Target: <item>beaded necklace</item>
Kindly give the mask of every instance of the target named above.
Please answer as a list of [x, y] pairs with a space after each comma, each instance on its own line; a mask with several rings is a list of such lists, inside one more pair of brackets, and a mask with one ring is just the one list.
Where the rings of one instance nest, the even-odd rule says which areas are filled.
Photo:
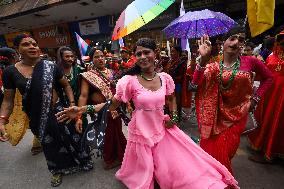
[[155, 72], [154, 76], [153, 77], [153, 78], [147, 78], [141, 73], [140, 75], [143, 79], [147, 81], [151, 81], [155, 79], [154, 78], [155, 78], [157, 73]]
[[233, 70], [228, 82], [227, 86], [224, 86], [223, 81], [223, 72], [224, 66], [223, 61], [220, 61], [220, 72], [219, 76], [220, 76], [219, 78], [220, 86], [222, 90], [228, 90], [231, 86], [240, 66], [240, 61], [238, 58], [235, 63], [233, 65]]
[[64, 74], [65, 76], [69, 82], [73, 79], [73, 67], [71, 67], [70, 72], [69, 74]]

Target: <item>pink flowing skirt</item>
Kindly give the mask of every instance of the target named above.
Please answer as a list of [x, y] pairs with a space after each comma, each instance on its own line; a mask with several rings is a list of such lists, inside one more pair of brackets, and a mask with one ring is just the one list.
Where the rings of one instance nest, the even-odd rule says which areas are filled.
[[204, 151], [179, 129], [174, 127], [166, 130], [165, 135], [161, 141], [160, 141], [152, 147], [146, 145], [128, 141], [122, 165], [116, 174], [116, 178], [124, 183], [129, 189], [154, 189], [154, 179], [156, 179], [162, 189], [222, 189], [232, 185], [232, 188], [238, 188], [237, 182], [228, 170], [220, 163]]

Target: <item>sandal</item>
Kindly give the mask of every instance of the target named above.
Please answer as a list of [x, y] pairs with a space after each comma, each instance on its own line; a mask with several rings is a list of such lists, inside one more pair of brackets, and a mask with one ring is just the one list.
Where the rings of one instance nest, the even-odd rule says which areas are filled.
[[56, 187], [60, 185], [62, 182], [62, 174], [54, 174], [53, 176], [52, 174], [51, 181], [51, 185], [52, 187]]

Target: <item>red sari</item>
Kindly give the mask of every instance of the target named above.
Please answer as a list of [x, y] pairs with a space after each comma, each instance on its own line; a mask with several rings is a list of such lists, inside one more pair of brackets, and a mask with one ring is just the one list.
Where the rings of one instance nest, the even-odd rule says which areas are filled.
[[[241, 57], [239, 70], [236, 75], [230, 88], [226, 90], [221, 89], [219, 79], [219, 75], [220, 71], [218, 62], [208, 64], [204, 72], [196, 70], [193, 79], [192, 83], [198, 85], [198, 91], [196, 95], [196, 109], [198, 124], [200, 129], [201, 137], [200, 145], [203, 149], [228, 168], [228, 169], [232, 174], [231, 160], [234, 156], [240, 143], [240, 136], [244, 129], [247, 121], [248, 112], [250, 107], [250, 101], [253, 94], [253, 71], [260, 75], [261, 83], [257, 93], [260, 97], [265, 92], [267, 88], [271, 83], [271, 74], [267, 68], [257, 59], [250, 57]], [[224, 70], [222, 80], [224, 85], [228, 84], [229, 79], [232, 71]]]
[[283, 136], [284, 130], [284, 71], [284, 59], [277, 58], [279, 57], [273, 54], [267, 58], [267, 66], [274, 76], [274, 80], [273, 84], [267, 93], [263, 97], [260, 102], [257, 108], [255, 113], [255, 117], [261, 127], [248, 135], [248, 138], [251, 145], [255, 150], [263, 151], [265, 158], [271, 160], [275, 157], [284, 157], [284, 140]]

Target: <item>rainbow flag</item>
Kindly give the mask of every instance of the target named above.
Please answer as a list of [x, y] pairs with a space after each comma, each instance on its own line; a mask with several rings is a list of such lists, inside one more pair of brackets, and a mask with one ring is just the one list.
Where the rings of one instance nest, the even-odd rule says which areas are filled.
[[82, 57], [86, 55], [87, 51], [89, 45], [75, 32], [78, 46], [81, 56]]

